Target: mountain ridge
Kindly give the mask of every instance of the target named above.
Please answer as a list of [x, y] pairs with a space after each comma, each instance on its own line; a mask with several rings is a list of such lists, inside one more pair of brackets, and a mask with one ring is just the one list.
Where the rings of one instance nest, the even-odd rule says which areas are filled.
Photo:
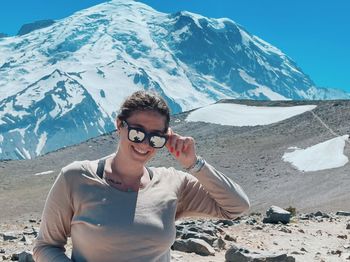
[[[79, 137], [89, 138], [104, 131], [114, 130], [114, 119], [117, 114], [117, 109], [125, 97], [137, 90], [143, 89], [157, 92], [162, 95], [169, 105], [173, 114], [210, 104], [226, 98], [267, 100], [310, 99], [350, 98], [350, 94], [343, 92], [317, 88], [309, 77], [286, 55], [280, 50], [248, 32], [244, 28], [228, 18], [214, 19], [184, 11], [171, 14], [161, 13], [139, 2], [114, 0], [80, 11], [45, 28], [39, 29], [22, 36], [4, 38], [0, 39], [0, 72], [3, 76], [0, 80], [0, 149], [0, 159], [36, 157], [40, 135], [33, 134], [33, 138], [23, 144], [25, 134], [46, 121], [50, 122], [49, 109], [46, 113], [48, 119], [44, 120], [33, 114], [25, 129], [21, 130], [14, 125], [23, 125], [20, 114], [28, 115], [30, 94], [25, 98], [21, 92], [57, 70], [63, 74], [60, 84], [74, 82], [79, 91], [83, 87], [93, 106], [87, 110], [93, 110], [92, 119], [87, 114], [81, 123], [103, 123], [89, 130], [89, 134], [82, 136], [77, 128], [76, 143], [80, 142]], [[53, 92], [59, 82], [50, 77], [51, 82], [39, 89], [42, 97]], [[47, 135], [46, 143], [62, 140], [59, 146], [63, 147], [75, 142], [65, 143], [52, 129]], [[65, 123], [73, 133], [77, 126], [73, 117], [67, 114]], [[16, 101], [14, 109], [6, 99], [13, 96], [22, 97], [23, 105]], [[40, 104], [32, 108], [41, 108]], [[13, 152], [17, 148], [21, 153]], [[67, 103], [70, 97], [66, 95]]]

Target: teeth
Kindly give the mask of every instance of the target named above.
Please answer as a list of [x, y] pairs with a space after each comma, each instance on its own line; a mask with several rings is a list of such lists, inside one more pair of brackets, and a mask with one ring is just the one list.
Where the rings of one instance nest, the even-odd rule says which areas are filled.
[[147, 152], [148, 151], [143, 151], [134, 147], [134, 150], [139, 153], [142, 154], [146, 154]]

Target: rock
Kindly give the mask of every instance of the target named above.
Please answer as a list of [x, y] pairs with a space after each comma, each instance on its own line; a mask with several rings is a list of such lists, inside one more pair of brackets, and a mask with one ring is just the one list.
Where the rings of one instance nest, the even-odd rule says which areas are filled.
[[229, 234], [225, 234], [224, 240], [225, 238], [225, 240], [237, 242], [237, 238], [232, 236]]
[[291, 233], [293, 232], [289, 229], [285, 227], [282, 227], [282, 228], [278, 230], [285, 233]]
[[5, 233], [1, 236], [3, 236], [3, 240], [6, 241], [18, 239], [18, 236], [12, 233]]
[[297, 251], [292, 251], [291, 254], [298, 255], [303, 255], [304, 253]]
[[323, 213], [321, 211], [317, 211], [314, 215], [314, 216], [319, 217], [319, 216], [323, 216]]
[[263, 223], [271, 223], [276, 224], [280, 222], [284, 224], [286, 224], [290, 222], [291, 213], [279, 207], [275, 206], [271, 206], [267, 211], [266, 214], [267, 218], [266, 216], [263, 220]]
[[234, 253], [238, 252], [243, 253], [247, 253], [247, 254], [251, 252], [249, 250], [242, 247], [237, 247], [239, 246], [233, 245], [231, 244], [229, 248], [226, 253]]
[[16, 253], [11, 255], [10, 259], [11, 261], [28, 262], [35, 262], [33, 258], [31, 253], [29, 252], [24, 251], [18, 254]]
[[298, 217], [300, 218], [298, 219], [303, 220], [310, 220], [310, 216], [306, 214], [305, 216], [305, 214]]
[[5, 251], [2, 247], [0, 250], [0, 254], [1, 252], [2, 254], [6, 252]]
[[12, 254], [10, 260], [13, 261], [18, 261], [19, 259], [19, 255], [17, 254]]
[[18, 241], [25, 242], [26, 242], [26, 240], [25, 236], [21, 236], [23, 237]]
[[333, 255], [338, 255], [340, 257], [342, 253], [342, 251], [340, 250], [333, 250], [329, 253]]
[[321, 222], [323, 222], [324, 221], [322, 217], [315, 217], [315, 220], [320, 223]]
[[227, 262], [294, 262], [295, 258], [291, 256], [287, 256], [287, 254], [285, 253], [281, 253], [279, 254], [266, 252], [262, 253], [250, 252], [249, 250], [235, 246], [231, 246], [226, 252], [225, 254], [225, 258]]
[[258, 221], [254, 218], [249, 218], [245, 223], [249, 225], [255, 225], [257, 222]]
[[216, 239], [214, 237], [204, 233], [189, 232], [184, 234], [180, 237], [183, 239], [191, 239], [189, 238], [201, 239], [207, 242], [208, 244], [213, 245], [213, 244]]
[[204, 229], [203, 232], [209, 235], [214, 236], [216, 235], [216, 230], [212, 229]]
[[215, 250], [206, 242], [203, 240], [199, 239], [195, 239], [189, 238], [191, 239], [181, 240], [176, 240], [173, 245], [173, 249], [179, 251], [191, 253], [193, 252], [200, 255], [206, 256], [215, 254]]
[[347, 235], [338, 235], [337, 238], [343, 239], [347, 239]]
[[350, 216], [350, 212], [343, 211], [339, 211], [335, 213], [337, 214], [335, 215], [342, 216]]
[[346, 229], [350, 229], [350, 223], [348, 223], [346, 227]]
[[219, 227], [218, 226], [217, 231], [223, 234], [225, 233], [225, 229], [224, 231], [223, 229]]
[[27, 230], [23, 231], [23, 235], [34, 235], [32, 236], [37, 237], [38, 233], [35, 229], [36, 228], [29, 228], [31, 229], [27, 228], [25, 229]]
[[212, 246], [217, 249], [219, 250], [221, 249], [225, 249], [226, 245], [226, 242], [220, 237], [218, 238], [214, 241]]
[[232, 226], [234, 225], [234, 222], [232, 220], [228, 220], [223, 219], [219, 220], [215, 223], [218, 224], [222, 223], [223, 225]]
[[187, 229], [188, 231], [197, 232], [197, 233], [201, 231], [200, 230], [199, 227], [195, 226], [192, 226]]

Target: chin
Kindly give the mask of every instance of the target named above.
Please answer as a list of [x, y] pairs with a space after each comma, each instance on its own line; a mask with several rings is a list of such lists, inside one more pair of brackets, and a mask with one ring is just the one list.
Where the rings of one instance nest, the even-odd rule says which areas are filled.
[[[147, 150], [147, 153], [143, 154], [137, 151], [133, 145], [131, 145], [130, 150], [131, 150], [131, 154], [133, 159], [139, 162], [147, 163], [155, 154], [156, 152], [155, 153], [154, 149], [150, 151], [151, 150]], [[145, 150], [144, 152], [146, 152]]]

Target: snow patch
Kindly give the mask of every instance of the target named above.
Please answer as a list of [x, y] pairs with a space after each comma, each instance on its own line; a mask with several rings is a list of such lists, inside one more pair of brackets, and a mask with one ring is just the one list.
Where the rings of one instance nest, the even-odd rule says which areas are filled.
[[250, 90], [247, 92], [251, 95], [260, 96], [260, 94], [262, 94], [267, 97], [271, 100], [291, 100], [273, 91], [268, 87], [260, 84], [256, 82], [255, 78], [254, 78], [248, 74], [243, 70], [238, 68], [239, 74], [244, 81], [252, 85], [257, 86], [257, 88], [252, 90]]
[[40, 155], [42, 150], [46, 143], [47, 139], [47, 133], [45, 132], [43, 132], [40, 137], [39, 140], [38, 144], [37, 145], [35, 153], [36, 153], [36, 156], [39, 156]]
[[22, 150], [24, 154], [26, 159], [31, 159], [31, 156], [28, 150], [26, 150], [23, 146]]
[[273, 101], [276, 100], [292, 100], [280, 95], [280, 94], [273, 91], [269, 88], [265, 86], [261, 86], [253, 90], [249, 90], [248, 92], [250, 95], [254, 95], [258, 97], [260, 96], [260, 94], [264, 95], [264, 96]]
[[349, 135], [345, 135], [343, 136], [337, 137], [304, 149], [295, 149], [295, 151], [285, 153], [282, 158], [286, 162], [290, 163], [299, 170], [307, 172], [314, 171], [336, 168], [343, 166], [348, 162], [348, 157], [344, 155], [343, 151], [345, 146], [345, 141], [349, 139]]
[[176, 31], [172, 34], [174, 41], [177, 42], [185, 41], [189, 35], [190, 31], [189, 26], [188, 27], [187, 25], [182, 28]]
[[50, 171], [39, 172], [41, 173], [35, 173], [34, 176], [46, 175], [54, 173], [54, 171], [52, 170], [48, 170]]
[[22, 159], [26, 159], [26, 158], [21, 151], [17, 148], [15, 148], [16, 153], [20, 155]]
[[309, 105], [285, 107], [264, 107], [250, 106], [238, 104], [218, 103], [198, 109], [190, 113], [186, 119], [189, 122], [195, 122], [199, 121], [216, 124], [238, 126], [247, 126], [266, 125], [278, 122], [292, 117], [314, 109], [317, 105]]
[[267, 53], [274, 53], [278, 55], [283, 57], [285, 56], [280, 49], [277, 48], [271, 45], [265, 41], [255, 35], [251, 38], [256, 41], [253, 42], [264, 52]]

